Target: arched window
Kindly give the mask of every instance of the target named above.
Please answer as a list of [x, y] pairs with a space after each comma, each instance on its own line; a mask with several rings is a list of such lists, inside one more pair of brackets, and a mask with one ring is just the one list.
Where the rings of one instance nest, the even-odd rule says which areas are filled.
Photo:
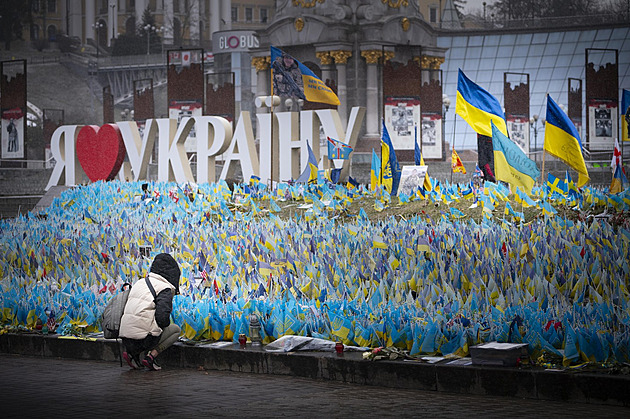
[[128, 18], [125, 24], [125, 31], [127, 35], [132, 35], [136, 33], [136, 20], [135, 16], [133, 16]]
[[47, 36], [49, 41], [56, 41], [56, 39], [57, 29], [55, 25], [49, 25], [47, 29]]
[[40, 37], [40, 29], [38, 25], [36, 24], [32, 24], [30, 28], [30, 36], [31, 40], [38, 40]]
[[102, 19], [99, 20], [99, 25], [97, 37], [98, 37], [97, 41], [100, 46], [102, 47], [106, 47], [107, 45], [108, 30], [106, 21]]

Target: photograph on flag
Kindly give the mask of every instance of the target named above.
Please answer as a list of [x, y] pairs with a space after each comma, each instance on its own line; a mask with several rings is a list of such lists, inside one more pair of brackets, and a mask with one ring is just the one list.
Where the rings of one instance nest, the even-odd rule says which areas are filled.
[[325, 103], [332, 105], [339, 105], [340, 103], [338, 98], [334, 91], [329, 87], [308, 68], [289, 54], [271, 45], [271, 66], [273, 74], [273, 94], [282, 97], [294, 97], [312, 102]]

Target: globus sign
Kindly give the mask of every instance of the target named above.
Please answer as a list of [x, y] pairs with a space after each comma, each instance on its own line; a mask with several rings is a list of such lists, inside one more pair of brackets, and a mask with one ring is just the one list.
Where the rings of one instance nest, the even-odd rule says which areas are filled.
[[221, 31], [213, 33], [213, 52], [216, 53], [239, 52], [247, 51], [251, 49], [259, 48], [259, 39], [254, 31]]

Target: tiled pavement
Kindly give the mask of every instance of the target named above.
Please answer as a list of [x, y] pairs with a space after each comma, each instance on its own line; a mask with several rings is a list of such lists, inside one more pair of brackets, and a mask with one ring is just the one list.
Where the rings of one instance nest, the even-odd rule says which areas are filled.
[[284, 376], [172, 368], [167, 368], [159, 372], [135, 371], [111, 362], [41, 358], [0, 354], [0, 417], [53, 417], [117, 417], [234, 417], [238, 418], [267, 417], [325, 417], [342, 418], [365, 417], [463, 417], [477, 416], [484, 418], [547, 418], [552, 417], [583, 418], [630, 418], [630, 409], [621, 407], [486, 396], [454, 394], [439, 392], [365, 386]]

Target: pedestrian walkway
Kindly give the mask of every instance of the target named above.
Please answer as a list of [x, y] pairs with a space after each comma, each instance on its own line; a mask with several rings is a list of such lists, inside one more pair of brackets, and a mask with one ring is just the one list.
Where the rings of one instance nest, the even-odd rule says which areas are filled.
[[484, 418], [534, 418], [551, 417], [592, 418], [596, 417], [619, 418], [629, 417], [630, 410], [622, 407], [579, 404], [487, 396], [478, 396], [358, 385], [293, 377], [192, 369], [168, 368], [158, 372], [132, 370], [112, 362], [42, 358], [0, 354], [0, 379], [4, 386], [0, 394], [0, 407], [3, 418], [24, 417], [185, 417], [231, 417], [246, 418], [287, 417], [291, 416], [343, 418], [366, 417], [466, 417], [478, 415]]

